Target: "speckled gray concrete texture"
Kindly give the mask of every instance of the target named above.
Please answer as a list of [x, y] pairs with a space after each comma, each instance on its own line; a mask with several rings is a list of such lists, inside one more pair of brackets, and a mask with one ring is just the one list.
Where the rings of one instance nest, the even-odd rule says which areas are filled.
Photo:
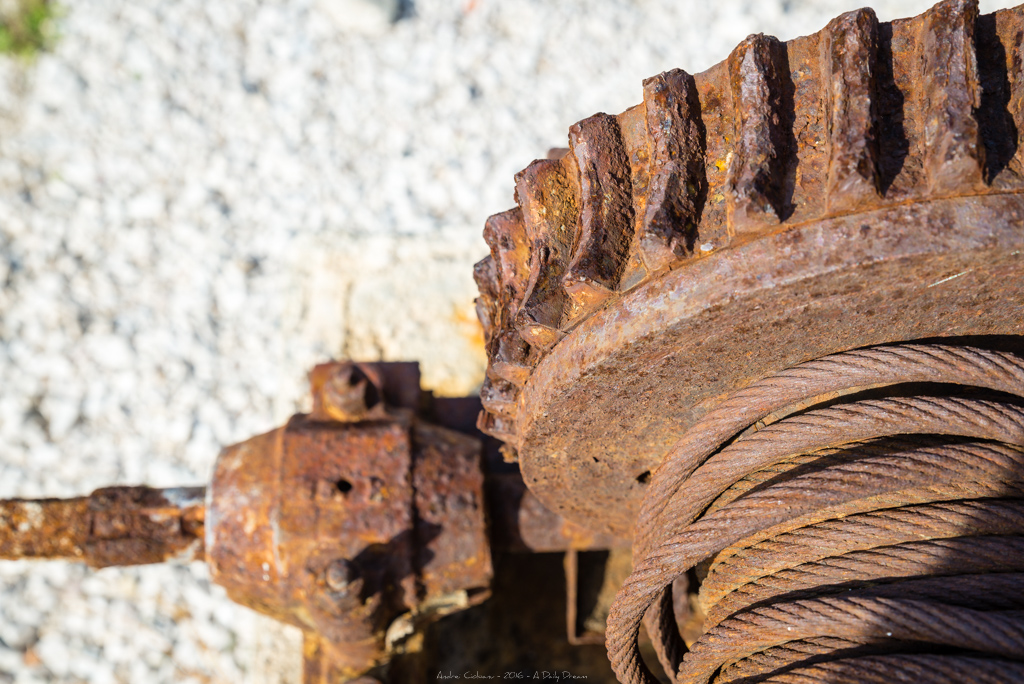
[[[860, 6], [858, 0], [619, 0], [414, 0], [287, 0], [77, 0], [63, 6], [56, 48], [30, 64], [0, 57], [0, 388], [0, 497], [69, 496], [107, 484], [187, 485], [206, 482], [219, 448], [271, 428], [305, 405], [305, 372], [328, 357], [421, 360], [426, 386], [448, 396], [471, 393], [481, 381], [484, 362], [473, 307], [472, 263], [487, 253], [480, 234], [485, 216], [512, 206], [512, 175], [552, 146], [564, 145], [569, 124], [598, 111], [617, 112], [641, 101], [641, 79], [676, 66], [696, 73], [719, 61], [748, 33], [762, 31], [787, 39], [818, 30], [835, 14]], [[70, 563], [0, 563], [0, 684], [43, 682], [297, 682], [300, 665], [299, 634], [234, 605], [209, 580], [203, 564], [90, 571]], [[874, 5], [883, 20], [920, 13], [932, 0], [881, 0]], [[374, 11], [402, 15], [392, 25]], [[988, 1], [983, 12], [1012, 4]]]

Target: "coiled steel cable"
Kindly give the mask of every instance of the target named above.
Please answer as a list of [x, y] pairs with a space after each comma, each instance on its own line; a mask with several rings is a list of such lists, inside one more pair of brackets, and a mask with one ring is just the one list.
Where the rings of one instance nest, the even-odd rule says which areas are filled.
[[[979, 609], [917, 584], [917, 594], [867, 590], [918, 582], [920, 577], [947, 576], [951, 587], [962, 579], [974, 586], [990, 577], [1007, 594], [1006, 577], [1024, 592], [1024, 414], [1015, 397], [1024, 397], [1024, 360], [1011, 353], [948, 345], [905, 344], [850, 351], [805, 363], [757, 382], [731, 396], [684, 434], [654, 473], [637, 522], [634, 571], [621, 589], [609, 616], [606, 642], [613, 667], [621, 682], [656, 682], [639, 656], [636, 639], [643, 620], [663, 665], [677, 683], [717, 680], [828, 681], [884, 661], [915, 669], [934, 654], [917, 653], [922, 647], [965, 650], [964, 658], [930, 662], [928, 668], [957, 667], [982, 655], [1001, 659], [991, 672], [1017, 671], [1013, 660], [1024, 660], [1024, 614], [1012, 600]], [[708, 609], [708, 631], [687, 651], [675, 625], [670, 587], [674, 578], [711, 558], [700, 599]], [[893, 396], [864, 399], [848, 395], [883, 388], [921, 390], [964, 387], [1012, 396]]]
[[822, 663], [789, 671], [760, 681], [775, 684], [812, 684], [824, 681], [834, 684], [892, 684], [896, 682], [939, 684], [963, 684], [970, 681], [979, 684], [1001, 684], [1024, 681], [1024, 663], [1002, 660], [945, 656], [893, 655], [855, 658]]

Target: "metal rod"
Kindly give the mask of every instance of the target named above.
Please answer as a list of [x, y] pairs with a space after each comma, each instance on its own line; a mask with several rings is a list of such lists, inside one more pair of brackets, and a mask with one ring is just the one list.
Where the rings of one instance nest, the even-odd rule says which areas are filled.
[[186, 562], [204, 559], [205, 487], [158, 489], [143, 487], [110, 487], [97, 490], [88, 496], [68, 499], [10, 500], [0, 501], [0, 559], [63, 559], [82, 561], [96, 568], [117, 565], [134, 565], [177, 561]]

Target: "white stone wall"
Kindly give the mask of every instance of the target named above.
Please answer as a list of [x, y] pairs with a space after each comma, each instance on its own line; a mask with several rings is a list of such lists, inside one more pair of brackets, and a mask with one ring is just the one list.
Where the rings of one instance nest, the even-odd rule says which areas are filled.
[[[56, 49], [30, 64], [0, 57], [0, 378], [0, 497], [70, 496], [107, 484], [187, 485], [206, 482], [218, 448], [271, 428], [305, 405], [305, 371], [328, 357], [421, 361], [427, 386], [449, 396], [473, 392], [485, 366], [473, 308], [472, 264], [487, 253], [480, 234], [485, 216], [512, 206], [512, 175], [552, 146], [564, 146], [568, 125], [597, 111], [618, 112], [641, 100], [641, 79], [677, 65], [695, 73], [722, 59], [746, 34], [760, 30], [787, 39], [818, 30], [833, 16], [865, 0], [420, 0], [391, 26], [373, 6], [394, 12], [398, 0], [76, 0], [64, 4]], [[68, 563], [0, 563], [0, 684], [40, 682], [297, 682], [298, 634], [230, 603], [200, 565], [90, 571]], [[874, 4], [882, 20], [923, 12], [932, 0], [880, 0]], [[983, 12], [1015, 3], [988, 0]]]

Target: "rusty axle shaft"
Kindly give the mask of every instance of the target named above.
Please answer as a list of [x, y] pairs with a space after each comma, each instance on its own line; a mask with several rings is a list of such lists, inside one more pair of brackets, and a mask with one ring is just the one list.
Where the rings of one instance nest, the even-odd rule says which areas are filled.
[[[0, 560], [39, 559], [81, 561], [95, 568], [173, 562], [204, 561], [205, 487], [158, 489], [134, 486], [102, 488], [85, 497], [0, 500]], [[544, 507], [516, 473], [488, 476], [485, 484], [492, 545], [495, 550], [515, 552], [543, 552], [581, 551], [628, 547], [629, 540], [595, 532], [566, 520]]]
[[0, 501], [0, 559], [8, 560], [26, 558], [78, 560], [96, 568], [178, 561], [186, 562], [204, 559], [205, 487], [158, 489], [146, 487], [109, 487], [97, 490], [88, 496], [65, 499], [14, 500]]

